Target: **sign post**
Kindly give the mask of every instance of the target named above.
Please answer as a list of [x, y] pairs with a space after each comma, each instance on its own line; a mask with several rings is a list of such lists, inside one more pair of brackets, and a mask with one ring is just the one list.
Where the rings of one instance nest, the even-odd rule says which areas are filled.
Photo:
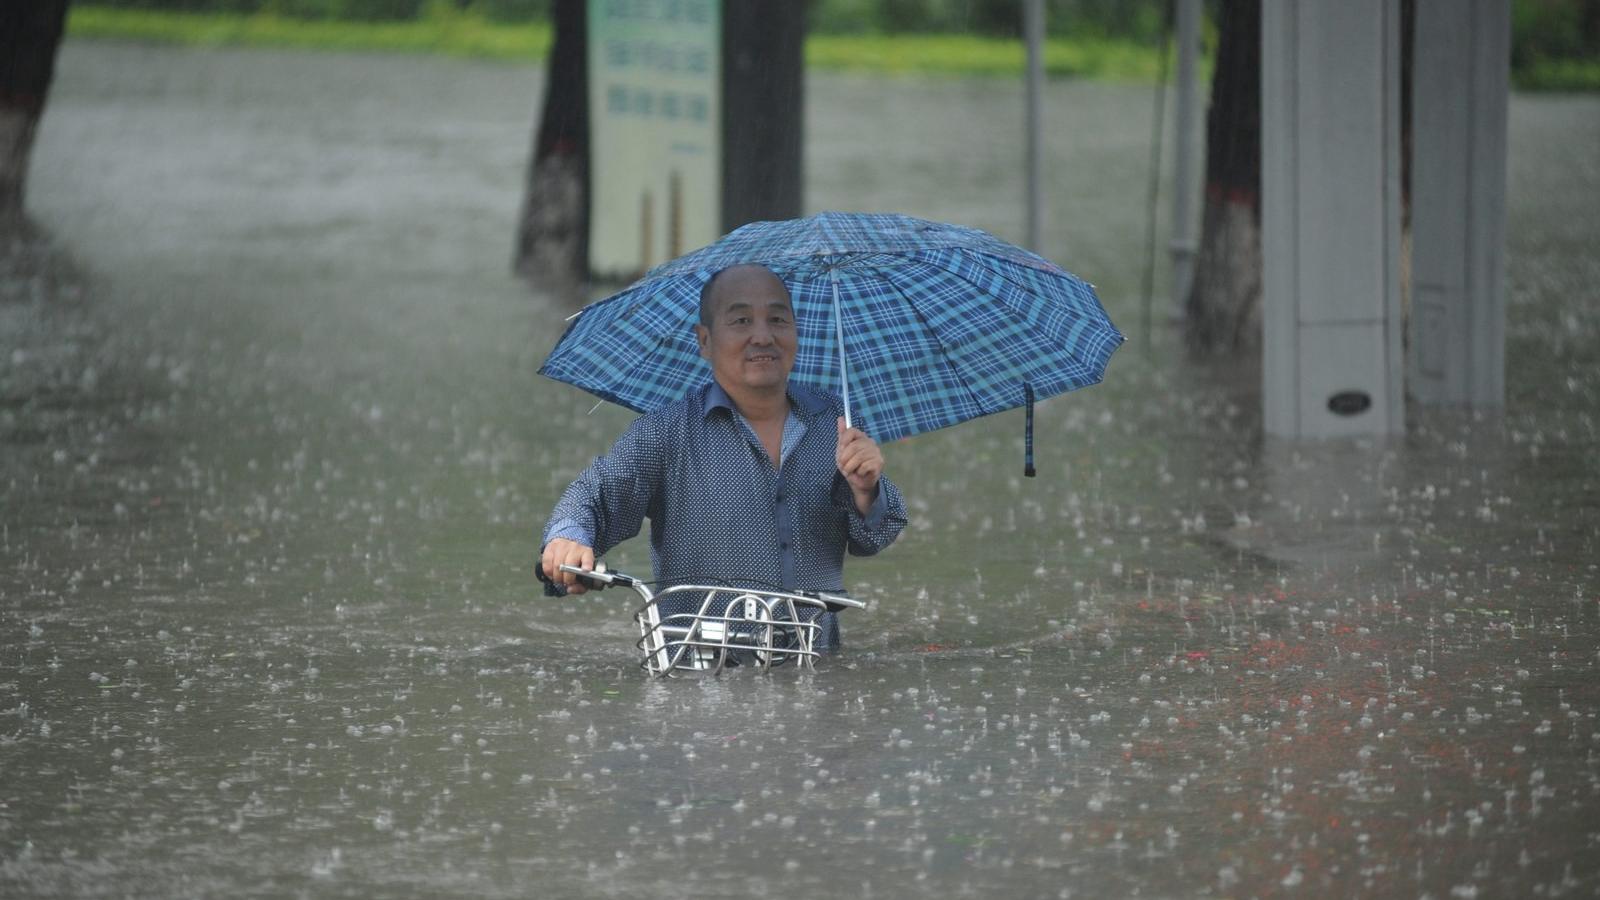
[[721, 235], [722, 198], [721, 19], [719, 0], [588, 0], [588, 47], [591, 169], [590, 268], [600, 278], [629, 279], [662, 262], [713, 241]]

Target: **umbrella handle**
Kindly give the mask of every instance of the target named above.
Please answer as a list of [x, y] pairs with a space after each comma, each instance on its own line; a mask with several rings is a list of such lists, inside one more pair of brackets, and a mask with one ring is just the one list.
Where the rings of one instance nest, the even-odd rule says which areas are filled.
[[843, 401], [845, 425], [847, 429], [852, 427], [852, 421], [848, 382], [848, 370], [845, 353], [844, 336], [842, 325], [842, 317], [837, 269], [830, 269], [835, 319], [836, 335], [839, 355], [841, 395]]

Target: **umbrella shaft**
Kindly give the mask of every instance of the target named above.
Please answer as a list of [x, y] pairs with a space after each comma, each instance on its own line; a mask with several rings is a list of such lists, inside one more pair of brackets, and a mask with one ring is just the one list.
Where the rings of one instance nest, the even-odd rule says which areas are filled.
[[830, 271], [831, 277], [837, 341], [839, 355], [841, 396], [844, 408], [845, 428], [853, 427], [848, 386], [848, 371], [846, 359], [837, 269]]

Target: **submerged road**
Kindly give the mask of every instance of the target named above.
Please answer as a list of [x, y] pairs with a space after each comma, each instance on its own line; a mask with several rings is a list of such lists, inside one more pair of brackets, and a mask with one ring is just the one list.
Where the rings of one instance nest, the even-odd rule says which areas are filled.
[[[1600, 97], [1512, 98], [1507, 414], [1493, 417], [1412, 410], [1412, 430], [1396, 442], [1263, 445], [1252, 373], [1193, 370], [1165, 331], [1147, 356], [1130, 342], [1101, 386], [1040, 405], [1037, 480], [1021, 479], [1021, 412], [890, 445], [885, 456], [913, 511], [901, 543], [847, 573], [870, 610], [845, 615], [847, 650], [818, 670], [656, 684], [639, 674], [625, 595], [545, 601], [529, 575], [539, 526], [561, 488], [630, 418], [534, 374], [567, 310], [510, 277], [508, 258], [540, 71], [449, 60], [151, 47], [69, 42], [36, 153], [30, 206], [55, 243], [6, 241], [0, 271], [0, 891], [9, 896], [953, 896], [1560, 896], [1600, 891], [1600, 445], [1594, 397], [1600, 392]], [[892, 209], [1019, 236], [1020, 152], [992, 136], [1021, 133], [1021, 90], [1008, 82], [815, 77], [807, 85], [808, 208]], [[1125, 85], [1050, 84], [1048, 255], [1097, 284], [1115, 320], [1137, 323], [1149, 90]], [[648, 549], [635, 540], [609, 562], [648, 572]]]

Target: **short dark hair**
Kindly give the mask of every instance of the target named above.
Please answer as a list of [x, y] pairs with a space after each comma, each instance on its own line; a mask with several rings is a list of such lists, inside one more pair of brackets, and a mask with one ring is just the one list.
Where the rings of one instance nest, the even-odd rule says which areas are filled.
[[700, 292], [699, 307], [699, 323], [708, 329], [712, 327], [715, 311], [712, 299], [716, 282], [726, 273], [733, 269], [750, 268], [763, 270], [777, 280], [787, 294], [787, 287], [779, 276], [768, 267], [758, 263], [738, 263], [723, 268], [713, 273], [703, 285]]
[[715, 283], [729, 268], [723, 268], [713, 273], [702, 286], [699, 296], [699, 305], [698, 312], [700, 325], [708, 329], [712, 327], [714, 317], [713, 296]]

